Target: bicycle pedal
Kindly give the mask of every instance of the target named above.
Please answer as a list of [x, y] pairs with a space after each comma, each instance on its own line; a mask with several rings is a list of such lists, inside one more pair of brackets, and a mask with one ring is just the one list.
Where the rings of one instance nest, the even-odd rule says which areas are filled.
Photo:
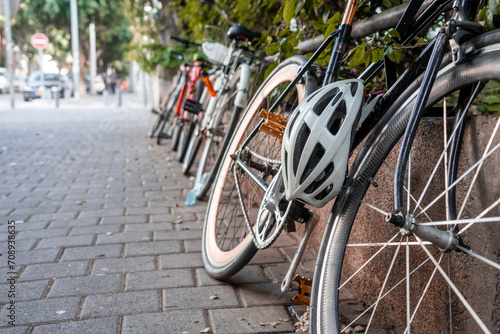
[[194, 100], [188, 99], [187, 98], [184, 104], [184, 110], [190, 113], [197, 114], [202, 110], [202, 104]]
[[261, 125], [260, 130], [261, 131], [279, 139], [282, 140], [285, 129], [288, 121], [284, 118], [280, 116], [270, 112], [264, 109], [258, 115], [265, 120], [265, 123]]
[[299, 275], [294, 275], [296, 276], [292, 279], [300, 285], [298, 289], [299, 293], [292, 298], [292, 301], [294, 301], [303, 305], [309, 306], [310, 302], [311, 292], [312, 280], [303, 276]]

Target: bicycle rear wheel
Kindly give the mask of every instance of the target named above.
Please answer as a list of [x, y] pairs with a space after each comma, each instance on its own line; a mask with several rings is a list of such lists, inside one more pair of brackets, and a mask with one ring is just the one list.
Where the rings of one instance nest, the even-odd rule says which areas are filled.
[[[251, 221], [255, 220], [263, 193], [241, 168], [235, 166], [231, 157], [239, 148], [241, 144], [260, 121], [258, 114], [262, 108], [269, 108], [272, 104], [281, 94], [298, 72], [301, 65], [307, 60], [303, 57], [292, 57], [281, 64], [265, 81], [253, 98], [245, 112], [239, 125], [231, 139], [229, 146], [225, 153], [221, 166], [217, 173], [214, 189], [210, 198], [205, 220], [202, 243], [202, 253], [205, 268], [208, 274], [217, 279], [224, 279], [230, 277], [246, 265], [257, 251], [253, 243], [251, 234], [247, 228], [244, 215], [248, 215]], [[260, 158], [247, 156], [248, 166], [255, 167], [255, 163], [266, 166], [268, 173], [256, 169], [255, 172], [267, 182], [271, 181], [274, 174], [270, 171], [278, 168], [280, 156], [280, 140], [260, 132], [249, 142], [247, 147], [259, 154]], [[296, 86], [276, 111], [283, 117], [289, 116], [293, 110], [305, 96], [316, 88], [316, 82], [312, 78], [304, 85], [300, 84]], [[244, 207], [240, 201], [237, 187], [242, 191]]]
[[[484, 46], [486, 40], [500, 42], [499, 31], [469, 42], [463, 49], [474, 50], [461, 65], [447, 64], [439, 73], [429, 98], [427, 110], [439, 110], [448, 117], [423, 118], [419, 130], [420, 139], [415, 141], [407, 171], [404, 214], [408, 217], [414, 216], [417, 222], [412, 231], [425, 226], [434, 226], [448, 235], [459, 235], [463, 241], [458, 250], [443, 251], [429, 242], [416, 237], [414, 233], [402, 230], [385, 221], [387, 213], [394, 212], [393, 184], [401, 138], [405, 131], [421, 79], [412, 84], [389, 109], [390, 120], [383, 120], [368, 139], [369, 147], [360, 149], [367, 154], [355, 158], [343, 191], [338, 197], [324, 235], [316, 267], [311, 305], [310, 332], [315, 333], [333, 333], [348, 332], [351, 327], [361, 324], [366, 332], [424, 333], [437, 332], [469, 333], [480, 331], [498, 332], [500, 320], [497, 307], [500, 297], [490, 291], [499, 285], [500, 261], [498, 243], [500, 239], [500, 184], [498, 179], [500, 154], [499, 118], [490, 116], [461, 117], [459, 112], [471, 99], [467, 98], [480, 82], [500, 79], [500, 44]], [[455, 137], [454, 132], [463, 138], [455, 177], [448, 172], [454, 164], [450, 159], [450, 144]], [[462, 120], [467, 121], [463, 134], [459, 131]]]

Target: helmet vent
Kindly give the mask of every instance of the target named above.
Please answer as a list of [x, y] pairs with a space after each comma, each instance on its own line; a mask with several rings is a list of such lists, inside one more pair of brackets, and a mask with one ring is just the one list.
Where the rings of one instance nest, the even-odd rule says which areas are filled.
[[314, 198], [317, 200], [322, 200], [331, 192], [333, 188], [333, 184], [330, 184], [330, 185], [317, 195]]
[[287, 178], [288, 162], [288, 153], [285, 149], [284, 161], [283, 159], [284, 164], [283, 173], [283, 177], [285, 181], [285, 183], [287, 182]]
[[342, 96], [343, 94], [341, 93], [337, 95], [336, 95], [334, 99], [332, 101], [331, 106], [334, 106], [339, 100]]
[[316, 167], [323, 157], [325, 150], [321, 144], [317, 143], [314, 148], [312, 152], [309, 160], [300, 179], [300, 183], [301, 185], [304, 181], [311, 173]]
[[330, 162], [324, 170], [320, 174], [305, 190], [305, 194], [310, 194], [317, 190], [323, 183], [328, 177], [330, 177], [334, 170], [334, 166], [333, 162]]
[[336, 112], [333, 112], [331, 117], [328, 123], [327, 127], [330, 133], [335, 136], [338, 132], [345, 118], [346, 114], [346, 105], [345, 100], [342, 100], [337, 107], [335, 111]]
[[353, 96], [355, 96], [358, 86], [358, 83], [356, 82], [352, 82], [351, 85], [350, 89], [352, 97]]
[[290, 135], [293, 128], [293, 126], [295, 122], [300, 114], [300, 113], [298, 110], [293, 116], [293, 117], [287, 126], [288, 130], [287, 133], [289, 139], [290, 137]]
[[314, 105], [313, 110], [314, 113], [319, 116], [327, 106], [334, 96], [339, 92], [339, 88], [335, 86], [335, 88], [329, 91], [324, 95], [322, 96], [318, 102]]
[[310, 130], [308, 126], [304, 123], [299, 130], [295, 144], [296, 149], [294, 150], [293, 161], [293, 171], [295, 175], [297, 175], [297, 171], [301, 156], [306, 143], [308, 138], [310, 134]]

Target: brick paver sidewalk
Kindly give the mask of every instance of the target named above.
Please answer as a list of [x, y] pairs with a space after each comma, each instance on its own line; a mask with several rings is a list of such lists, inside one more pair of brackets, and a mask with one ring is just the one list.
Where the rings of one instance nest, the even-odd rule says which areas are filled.
[[[289, 308], [291, 295], [280, 293], [280, 284], [287, 267], [286, 263], [295, 250], [293, 239], [283, 235], [273, 248], [258, 253], [255, 260], [227, 284], [213, 280], [203, 270], [200, 251], [202, 220], [207, 204], [202, 202], [193, 207], [185, 207], [183, 201], [193, 182], [182, 175], [179, 164], [167, 145], [159, 147], [145, 135], [152, 116], [143, 108], [134, 107], [130, 97], [124, 108], [106, 107], [99, 101], [75, 108], [67, 107], [61, 109], [39, 108], [0, 112], [0, 254], [0, 333], [198, 333], [208, 328], [210, 333], [241, 333], [294, 332]], [[7, 237], [9, 220], [15, 220], [15, 265], [12, 271], [8, 266]], [[14, 298], [9, 297], [10, 284], [6, 281], [13, 271], [18, 275]], [[10, 300], [15, 300], [15, 328], [9, 325]]]

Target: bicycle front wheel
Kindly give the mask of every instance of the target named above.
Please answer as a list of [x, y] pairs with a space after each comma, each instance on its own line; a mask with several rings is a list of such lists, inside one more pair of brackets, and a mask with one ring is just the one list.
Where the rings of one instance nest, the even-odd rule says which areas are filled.
[[[470, 42], [468, 50], [475, 50], [460, 64], [444, 64], [436, 79], [426, 108], [427, 112], [440, 111], [441, 117], [424, 117], [421, 122], [406, 171], [404, 215], [413, 228], [401, 229], [387, 222], [385, 217], [394, 212], [394, 176], [402, 137], [409, 119], [421, 80], [416, 80], [389, 109], [388, 115], [395, 115], [377, 127], [368, 139], [369, 147], [361, 150], [367, 153], [357, 157], [352, 166], [343, 191], [337, 199], [322, 243], [314, 280], [310, 330], [314, 333], [333, 333], [348, 332], [360, 324], [367, 333], [449, 333], [498, 332], [500, 320], [498, 309], [500, 298], [496, 291], [500, 283], [500, 253], [498, 243], [500, 239], [500, 182], [498, 178], [500, 157], [499, 116], [468, 116], [464, 107], [474, 100], [474, 91], [490, 80], [500, 80], [500, 44], [482, 47], [487, 38], [483, 36]], [[460, 242], [446, 250], [435, 244], [445, 236], [451, 236]], [[434, 239], [419, 237], [416, 231], [425, 227], [436, 227], [433, 233], [440, 236]], [[468, 110], [475, 113], [483, 107], [481, 94]], [[489, 41], [500, 41], [498, 32], [489, 35]], [[498, 83], [493, 82], [492, 90], [498, 97]], [[460, 154], [450, 153], [456, 144]]]
[[[245, 216], [249, 218], [251, 223], [255, 221], [264, 191], [239, 167], [234, 164], [232, 157], [261, 119], [257, 116], [262, 108], [269, 108], [278, 98], [298, 72], [301, 65], [307, 60], [303, 57], [292, 57], [276, 68], [260, 87], [242, 116], [242, 120], [231, 139], [217, 174], [214, 188], [209, 201], [204, 227], [202, 243], [202, 253], [205, 268], [208, 274], [217, 279], [224, 279], [230, 277], [246, 265], [257, 251], [253, 243], [251, 234], [247, 227]], [[252, 151], [257, 155], [246, 155], [245, 159], [247, 163], [265, 182], [270, 183], [275, 173], [271, 172], [279, 167], [280, 151], [280, 140], [260, 132], [247, 144], [248, 152]], [[276, 110], [283, 117], [288, 117], [305, 96], [316, 88], [316, 81], [312, 78], [303, 85], [297, 84]]]

